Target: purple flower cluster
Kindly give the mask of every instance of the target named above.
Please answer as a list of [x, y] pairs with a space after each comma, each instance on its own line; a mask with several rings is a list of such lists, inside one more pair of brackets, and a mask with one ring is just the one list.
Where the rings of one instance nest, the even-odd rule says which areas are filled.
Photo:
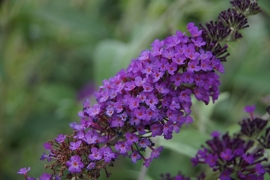
[[[81, 119], [81, 123], [71, 123], [70, 126], [74, 129], [74, 134], [70, 136], [60, 135], [54, 140], [44, 144], [45, 149], [49, 150], [49, 154], [43, 154], [40, 159], [49, 161], [54, 160], [51, 164], [46, 167], [62, 175], [67, 168], [72, 177], [72, 174], [81, 173], [85, 168], [89, 177], [98, 177], [100, 169], [105, 169], [107, 175], [106, 164], [112, 164], [117, 157], [121, 155], [125, 157], [129, 157], [134, 163], [142, 159], [147, 168], [153, 159], [159, 157], [163, 147], [155, 147], [150, 138], [163, 135], [165, 139], [171, 139], [174, 132], [178, 133], [183, 124], [188, 125], [194, 121], [190, 115], [191, 111], [191, 96], [194, 95], [197, 99], [208, 104], [211, 98], [214, 102], [218, 97], [219, 93], [218, 86], [220, 85], [219, 78], [216, 71], [223, 72], [223, 66], [218, 58], [211, 52], [204, 48], [205, 43], [201, 37], [202, 31], [192, 23], [189, 23], [187, 27], [191, 36], [188, 36], [178, 30], [175, 35], [167, 37], [164, 41], [156, 40], [152, 43], [152, 50], [144, 50], [138, 58], [133, 60], [127, 70], [122, 70], [115, 76], [108, 80], [104, 80], [102, 85], [96, 95], [97, 103], [91, 107], [88, 99], [83, 103], [83, 110], [78, 114]], [[143, 153], [147, 147], [152, 151], [150, 157], [144, 157]]]
[[[85, 101], [83, 110], [79, 114], [82, 124], [72, 125], [73, 129], [77, 131], [78, 141], [83, 141], [92, 146], [97, 146], [101, 147], [111, 143], [114, 147], [114, 157], [119, 154], [130, 157], [134, 163], [140, 159], [144, 159], [146, 167], [152, 159], [158, 157], [160, 151], [153, 150], [151, 141], [149, 137], [162, 136], [166, 139], [171, 139], [173, 132], [179, 132], [181, 125], [192, 123], [194, 119], [190, 116], [191, 110], [191, 96], [194, 95], [199, 100], [209, 103], [211, 96], [214, 102], [218, 97], [219, 77], [215, 71], [224, 72], [223, 66], [220, 61], [211, 52], [204, 49], [205, 43], [201, 37], [202, 31], [197, 28], [193, 23], [189, 23], [187, 27], [191, 35], [191, 38], [178, 30], [174, 36], [170, 36], [163, 40], [155, 40], [152, 44], [152, 50], [144, 50], [139, 57], [133, 60], [126, 71], [122, 70], [115, 76], [108, 80], [104, 80], [102, 85], [96, 94], [97, 104], [90, 106], [89, 101]], [[141, 151], [148, 147], [153, 151], [151, 157], [147, 159], [142, 155]], [[95, 160], [100, 160], [105, 157], [99, 155], [100, 159], [92, 159]]]
[[[231, 136], [227, 133], [222, 136], [217, 132], [213, 132], [212, 135], [213, 139], [206, 141], [207, 147], [203, 147], [203, 149], [199, 150], [196, 156], [192, 160], [194, 166], [200, 163], [206, 164], [215, 171], [220, 172], [219, 178], [222, 180], [228, 180], [236, 178], [241, 179], [263, 179], [265, 173], [270, 173], [270, 166], [265, 163], [267, 160], [264, 149], [266, 145], [263, 143], [267, 141], [266, 136], [269, 134], [270, 128], [267, 128], [265, 135], [256, 141], [255, 140], [263, 130], [267, 123], [267, 121], [257, 117], [253, 119], [245, 119], [240, 123], [241, 129], [239, 133]], [[249, 113], [254, 111], [255, 105], [250, 111], [250, 106], [248, 106], [244, 109]], [[246, 138], [242, 136], [250, 137], [250, 139]], [[259, 144], [263, 146], [257, 145]]]
[[[74, 135], [68, 137], [68, 142], [65, 141], [66, 136], [60, 135], [54, 140], [45, 144], [45, 148], [50, 151], [49, 155], [43, 154], [41, 158], [49, 160], [54, 159], [56, 163], [52, 163], [48, 168], [54, 169], [61, 164], [67, 168], [71, 174], [80, 173], [86, 168], [90, 177], [99, 177], [98, 171], [110, 164], [120, 155], [128, 157], [135, 163], [139, 160], [143, 159], [145, 167], [148, 167], [153, 159], [158, 157], [163, 148], [162, 146], [155, 148], [153, 143], [150, 138], [163, 135], [165, 139], [171, 139], [174, 132], [178, 133], [183, 124], [188, 125], [194, 121], [190, 115], [191, 111], [191, 96], [193, 95], [198, 99], [208, 104], [211, 98], [214, 102], [218, 97], [219, 77], [215, 71], [224, 72], [223, 66], [220, 61], [211, 52], [204, 49], [205, 43], [201, 37], [202, 31], [197, 28], [193, 23], [189, 23], [187, 27], [191, 37], [177, 30], [176, 35], [167, 37], [164, 41], [156, 40], [152, 43], [152, 50], [144, 50], [139, 57], [133, 60], [127, 70], [122, 70], [115, 76], [108, 80], [104, 80], [102, 85], [96, 95], [97, 104], [90, 106], [89, 100], [86, 100], [83, 105], [83, 110], [78, 113], [82, 123], [73, 123], [69, 125], [74, 129]], [[152, 151], [150, 157], [144, 157], [143, 153], [147, 147]], [[63, 173], [64, 169], [60, 169], [60, 174]]]
[[264, 156], [264, 151], [262, 148], [252, 149], [254, 145], [254, 141], [246, 141], [238, 136], [230, 137], [227, 132], [226, 134], [220, 137], [215, 136], [212, 140], [207, 141], [208, 147], [205, 147], [198, 152], [195, 158], [192, 159], [193, 165], [197, 165], [198, 163], [202, 163], [206, 164], [210, 167], [215, 171], [221, 172], [220, 177], [221, 180], [230, 178], [236, 172], [236, 176], [240, 179], [247, 179], [252, 177], [261, 178], [269, 169], [269, 167], [263, 167], [262, 162], [268, 160]]
[[[188, 125], [194, 121], [190, 115], [191, 111], [191, 96], [194, 95], [197, 99], [208, 104], [211, 98], [214, 102], [218, 97], [219, 93], [218, 87], [220, 84], [219, 77], [215, 71], [224, 72], [223, 66], [218, 58], [209, 51], [203, 48], [205, 44], [201, 36], [202, 32], [193, 23], [189, 23], [187, 27], [191, 36], [188, 36], [178, 30], [175, 35], [167, 37], [164, 41], [156, 40], [152, 43], [152, 50], [144, 50], [139, 57], [133, 60], [127, 70], [122, 70], [115, 76], [108, 80], [104, 80], [102, 85], [96, 95], [97, 103], [91, 107], [88, 99], [83, 103], [83, 110], [78, 113], [82, 123], [71, 123], [70, 126], [74, 129], [74, 134], [70, 136], [60, 135], [53, 141], [44, 144], [45, 149], [49, 150], [49, 155], [43, 154], [41, 159], [49, 161], [54, 160], [54, 162], [46, 167], [63, 174], [65, 169], [67, 169], [71, 174], [80, 173], [86, 168], [89, 176], [98, 178], [100, 169], [105, 169], [107, 175], [106, 164], [111, 165], [118, 156], [128, 157], [135, 163], [139, 160], [143, 159], [145, 167], [148, 167], [153, 159], [158, 158], [163, 147], [155, 147], [150, 138], [163, 135], [165, 139], [171, 139], [174, 132], [178, 133], [183, 124]], [[151, 150], [150, 157], [145, 157], [143, 153], [147, 147]], [[65, 168], [57, 169], [60, 166]]]
[[245, 136], [257, 138], [260, 133], [264, 128], [267, 124], [267, 121], [260, 118], [256, 118], [252, 119], [246, 118], [248, 119], [243, 119], [242, 122], [239, 123], [241, 127], [241, 134], [245, 135]]

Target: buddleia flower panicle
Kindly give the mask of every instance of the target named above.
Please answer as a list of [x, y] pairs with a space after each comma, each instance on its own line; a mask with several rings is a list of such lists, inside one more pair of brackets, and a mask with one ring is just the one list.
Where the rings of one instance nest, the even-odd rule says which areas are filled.
[[[220, 85], [218, 72], [224, 72], [224, 68], [219, 59], [214, 56], [211, 51], [207, 51], [202, 47], [206, 44], [201, 37], [202, 31], [193, 23], [189, 23], [187, 26], [190, 36], [179, 31], [163, 40], [155, 40], [152, 44], [152, 50], [144, 50], [138, 58], [134, 59], [126, 70], [122, 70], [115, 76], [108, 80], [104, 80], [102, 85], [96, 95], [97, 103], [91, 106], [89, 100], [86, 100], [83, 105], [83, 110], [78, 114], [81, 119], [81, 123], [71, 123], [70, 125], [75, 132], [68, 136], [60, 134], [56, 139], [43, 144], [49, 152], [48, 154], [43, 154], [40, 159], [50, 161], [52, 163], [45, 168], [51, 169], [60, 176], [63, 176], [65, 170], [69, 171], [68, 178], [75, 174], [79, 177], [87, 176], [93, 178], [99, 178], [101, 168], [109, 175], [106, 169], [106, 165], [113, 165], [113, 162], [120, 156], [128, 157], [135, 163], [140, 160], [144, 161], [144, 166], [148, 167], [153, 159], [158, 158], [163, 148], [162, 146], [156, 147], [150, 138], [158, 136], [162, 136], [166, 139], [171, 139], [174, 132], [178, 133], [182, 125], [188, 125], [193, 122], [191, 115], [191, 96], [194, 95], [198, 101], [202, 101], [208, 104], [211, 98], [214, 102], [218, 97], [219, 93], [218, 86]], [[151, 153], [149, 157], [144, 157], [144, 152], [146, 148], [150, 149]]]

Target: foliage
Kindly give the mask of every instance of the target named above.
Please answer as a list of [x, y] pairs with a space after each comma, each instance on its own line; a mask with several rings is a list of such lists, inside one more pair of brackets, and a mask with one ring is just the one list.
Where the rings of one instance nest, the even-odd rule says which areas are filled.
[[[42, 0], [38, 1], [32, 0], [5, 0], [0, 2], [0, 125], [0, 174], [3, 179], [17, 179], [22, 178], [14, 173], [21, 167], [28, 165], [36, 168], [32, 170], [33, 176], [39, 176], [43, 169], [42, 162], [36, 161], [43, 152], [42, 144], [49, 139], [53, 138], [59, 133], [69, 133], [70, 129], [67, 124], [78, 119], [76, 115], [80, 108], [82, 102], [77, 98], [81, 88], [90, 82], [100, 86], [102, 80], [111, 76], [130, 63], [131, 58], [136, 57], [142, 49], [149, 48], [148, 44], [157, 38], [163, 38], [173, 33], [178, 29], [184, 31], [188, 21], [205, 22], [216, 16], [218, 12], [228, 5], [227, 1], [187, 0], [153, 0], [149, 1], [139, 0], [124, 1], [100, 0], [64, 0], [52, 1]], [[173, 140], [186, 148], [198, 149], [203, 137], [207, 138], [210, 132], [216, 129], [223, 132], [227, 130], [234, 132], [234, 123], [243, 117], [242, 108], [249, 103], [258, 104], [261, 108], [270, 103], [269, 96], [270, 89], [269, 80], [270, 25], [268, 20], [270, 15], [270, 9], [267, 1], [260, 1], [264, 13], [250, 18], [250, 28], [243, 31], [244, 38], [236, 44], [231, 43], [229, 48], [232, 55], [225, 64], [226, 76], [222, 76], [222, 84], [221, 91], [226, 91], [228, 96], [225, 100], [214, 106], [209, 106], [204, 110], [200, 104], [196, 104], [193, 111], [196, 122], [191, 127], [183, 129]], [[184, 154], [181, 150], [176, 151], [168, 148], [157, 161], [150, 166], [148, 175], [154, 179], [159, 177], [160, 172], [171, 172], [175, 175], [183, 161], [189, 163], [188, 153]], [[133, 164], [127, 161], [118, 161], [114, 167], [112, 179], [135, 179], [140, 169], [141, 164]], [[185, 166], [181, 169], [184, 174], [190, 175], [199, 169], [189, 169]], [[117, 171], [117, 168], [136, 171], [133, 178], [128, 171]], [[171, 166], [164, 166], [164, 162], [170, 162]], [[206, 117], [205, 111], [209, 112]]]

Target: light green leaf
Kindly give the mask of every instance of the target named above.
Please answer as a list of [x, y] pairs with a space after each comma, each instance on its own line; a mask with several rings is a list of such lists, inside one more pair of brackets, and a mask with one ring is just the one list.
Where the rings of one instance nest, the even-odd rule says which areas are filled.
[[96, 80], [100, 85], [103, 79], [107, 79], [118, 72], [121, 68], [126, 68], [129, 63], [130, 63], [130, 59], [126, 59], [126, 54], [128, 49], [128, 45], [122, 42], [114, 40], [105, 40], [107, 41], [102, 41], [98, 46], [95, 51], [94, 58], [95, 59], [94, 64], [95, 68], [94, 69], [94, 74]]
[[42, 86], [40, 86], [38, 91], [40, 99], [44, 100], [45, 102], [50, 103], [53, 105], [59, 105], [59, 106], [63, 105], [63, 99], [65, 102], [70, 102], [67, 100], [73, 100], [74, 98], [75, 93], [73, 89], [70, 87], [63, 84], [51, 84], [53, 83]]
[[168, 141], [164, 139], [160, 139], [159, 141], [160, 141], [159, 143], [166, 148], [174, 151], [187, 156], [190, 157], [194, 157], [197, 152], [197, 149], [191, 146], [180, 142], [176, 142], [172, 140]]

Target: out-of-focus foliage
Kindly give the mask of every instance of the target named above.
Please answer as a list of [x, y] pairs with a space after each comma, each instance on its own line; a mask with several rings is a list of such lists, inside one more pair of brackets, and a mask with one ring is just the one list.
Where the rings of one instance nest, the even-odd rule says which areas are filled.
[[[127, 67], [132, 58], [138, 56], [141, 50], [148, 48], [150, 43], [157, 38], [161, 39], [172, 34], [177, 30], [186, 31], [186, 24], [191, 21], [197, 24], [209, 21], [217, 17], [219, 12], [229, 7], [229, 1], [197, 0], [97, 0], [0, 0], [0, 162], [0, 179], [11, 180], [22, 179], [16, 173], [20, 167], [32, 166], [30, 175], [38, 176], [44, 171], [43, 162], [38, 160], [43, 151], [43, 142], [55, 137], [60, 133], [71, 133], [68, 123], [78, 121], [77, 114], [81, 107], [82, 89], [87, 83], [100, 85], [103, 79], [108, 78], [121, 69]], [[234, 126], [230, 126], [245, 116], [242, 110], [246, 104], [258, 104], [261, 109], [270, 103], [270, 16], [270, 8], [269, 1], [259, 1], [264, 12], [256, 16], [250, 18], [250, 28], [243, 30], [244, 38], [235, 43], [230, 43], [230, 49], [231, 56], [225, 66], [225, 74], [222, 74], [222, 85], [221, 90], [227, 92], [227, 97], [217, 105], [206, 107], [200, 103], [194, 106], [195, 125], [182, 129], [167, 146], [161, 157], [153, 162], [147, 173], [148, 177], [156, 180], [160, 173], [169, 172], [176, 174], [180, 169], [185, 175], [190, 175], [199, 169], [191, 167], [189, 157], [209, 136], [210, 132], [216, 129], [223, 132], [227, 130], [234, 131]], [[122, 160], [116, 162], [115, 167], [109, 169], [113, 174], [110, 179], [136, 179], [142, 164], [133, 164], [128, 161]], [[85, 91], [90, 95], [92, 90]]]

